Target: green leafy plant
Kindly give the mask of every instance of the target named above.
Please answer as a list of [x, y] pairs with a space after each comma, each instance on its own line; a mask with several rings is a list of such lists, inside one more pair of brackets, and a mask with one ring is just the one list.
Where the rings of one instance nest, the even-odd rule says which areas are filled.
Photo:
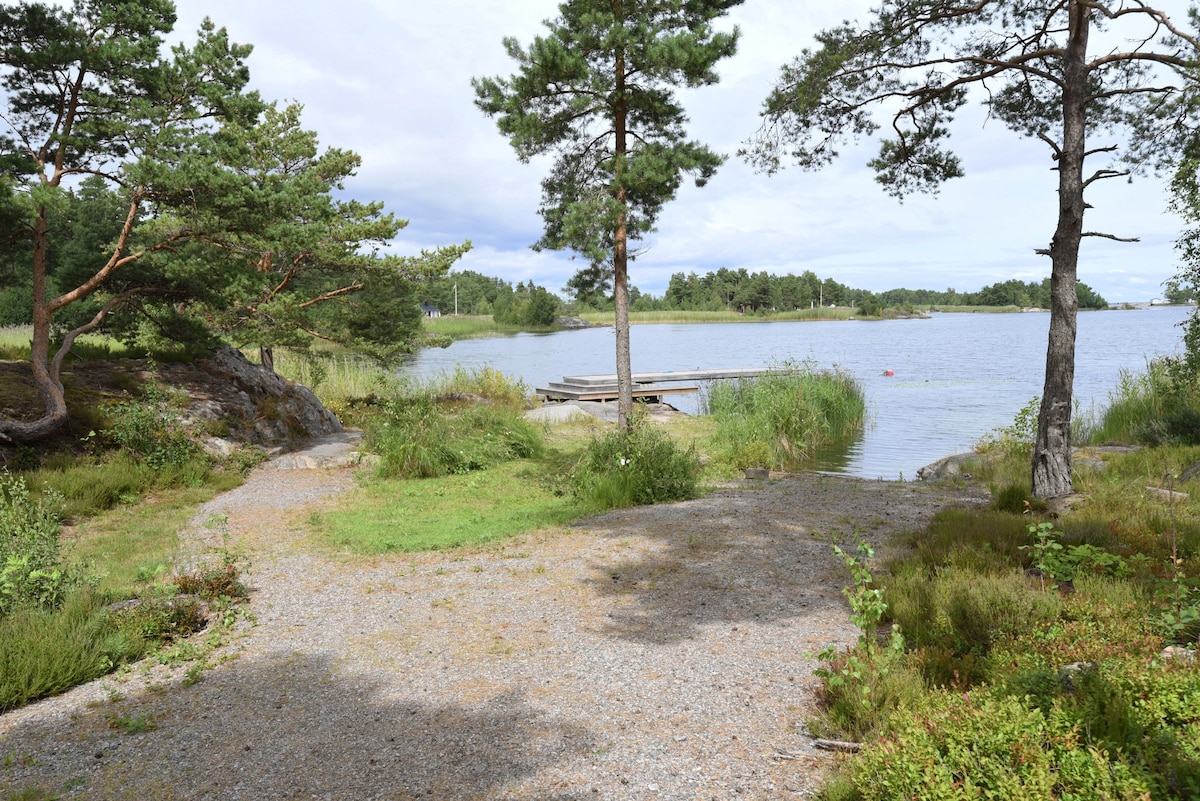
[[616, 430], [591, 440], [569, 476], [574, 495], [586, 506], [602, 509], [671, 502], [693, 498], [699, 494], [700, 461], [693, 448], [682, 449], [666, 434], [636, 415], [627, 431]]
[[1031, 554], [1033, 567], [1039, 571], [1043, 589], [1045, 576], [1057, 580], [1066, 580], [1062, 566], [1062, 554], [1064, 547], [1060, 539], [1061, 533], [1056, 531], [1052, 522], [1042, 522], [1028, 525], [1028, 530], [1035, 540], [1032, 545], [1019, 546], [1021, 551], [1028, 550]]
[[911, 697], [919, 684], [913, 684], [911, 677], [893, 672], [902, 665], [906, 643], [898, 624], [892, 625], [886, 645], [879, 644], [878, 629], [887, 609], [883, 590], [875, 585], [868, 563], [875, 553], [867, 541], [859, 541], [852, 555], [834, 543], [833, 550], [845, 563], [851, 574], [853, 585], [842, 590], [851, 607], [851, 619], [861, 631], [858, 643], [848, 651], [840, 653], [833, 646], [816, 655], [820, 665], [814, 672], [824, 683], [819, 694], [824, 708], [824, 716], [809, 726], [820, 729], [829, 728], [854, 737], [861, 737], [882, 726], [889, 715]]
[[975, 446], [976, 451], [983, 453], [997, 453], [1008, 455], [1025, 456], [1029, 454], [1036, 437], [1041, 398], [1035, 396], [1017, 412], [1011, 425], [996, 429], [983, 437]]
[[183, 426], [178, 411], [172, 408], [167, 394], [156, 381], [152, 380], [143, 386], [141, 398], [116, 404], [106, 411], [106, 423], [103, 433], [119, 447], [153, 469], [179, 468], [202, 456], [202, 451]]
[[40, 499], [33, 499], [23, 478], [0, 471], [0, 619], [22, 604], [44, 609], [51, 609], [59, 605], [68, 592], [82, 582], [82, 574], [75, 568], [64, 563], [61, 557], [59, 536], [61, 499], [54, 492], [44, 493]]

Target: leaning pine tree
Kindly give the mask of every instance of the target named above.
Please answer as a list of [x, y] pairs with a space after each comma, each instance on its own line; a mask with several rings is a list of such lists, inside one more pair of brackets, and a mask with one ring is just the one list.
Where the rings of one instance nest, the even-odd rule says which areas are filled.
[[[744, 152], [760, 168], [773, 173], [789, 158], [807, 169], [823, 166], [835, 156], [837, 143], [879, 130], [876, 114], [885, 116], [889, 133], [871, 164], [886, 189], [897, 198], [914, 191], [935, 191], [942, 181], [962, 175], [960, 160], [942, 147], [953, 113], [974, 99], [1015, 133], [1044, 141], [1058, 176], [1058, 222], [1049, 247], [1035, 250], [1051, 259], [1051, 315], [1044, 388], [1032, 461], [1032, 491], [1039, 498], [1072, 493], [1070, 438], [1077, 312], [1076, 279], [1081, 240], [1087, 236], [1135, 242], [1111, 233], [1084, 230], [1085, 190], [1097, 181], [1170, 167], [1196, 123], [1196, 33], [1173, 22], [1164, 10], [1136, 0], [1063, 0], [1035, 3], [1024, 0], [884, 0], [865, 27], [847, 23], [817, 35], [818, 48], [805, 51], [785, 68], [765, 104], [763, 126]], [[1087, 173], [1084, 163], [1099, 156], [1106, 162]]]
[[696, 185], [704, 185], [724, 159], [705, 146], [685, 138], [686, 116], [671, 90], [712, 84], [719, 80], [713, 66], [736, 51], [738, 32], [715, 32], [712, 23], [744, 0], [568, 0], [559, 6], [560, 17], [547, 22], [548, 36], [536, 38], [526, 50], [513, 38], [503, 40], [508, 53], [520, 66], [513, 77], [474, 79], [478, 107], [496, 120], [523, 162], [543, 153], [555, 155], [554, 167], [543, 181], [542, 213], [546, 230], [534, 249], [572, 250], [602, 269], [612, 259], [620, 427], [627, 428], [632, 409], [627, 272], [631, 244], [650, 232], [663, 205], [674, 197], [685, 172], [695, 176]]

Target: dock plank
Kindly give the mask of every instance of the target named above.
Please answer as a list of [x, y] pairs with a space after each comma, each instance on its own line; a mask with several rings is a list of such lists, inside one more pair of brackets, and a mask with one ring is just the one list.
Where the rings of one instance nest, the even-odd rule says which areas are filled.
[[[669, 382], [692, 382], [710, 380], [756, 377], [774, 372], [781, 372], [786, 368], [754, 367], [751, 368], [702, 369], [682, 371], [639, 372], [632, 374], [632, 381], [636, 384], [647, 384]], [[562, 384], [578, 386], [615, 385], [617, 381], [617, 374], [597, 374], [592, 375], [564, 376]]]

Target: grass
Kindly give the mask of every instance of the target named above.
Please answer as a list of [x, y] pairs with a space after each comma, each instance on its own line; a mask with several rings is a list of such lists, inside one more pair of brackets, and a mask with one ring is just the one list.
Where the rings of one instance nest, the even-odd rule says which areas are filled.
[[444, 315], [436, 318], [426, 318], [422, 321], [424, 332], [435, 336], [446, 337], [452, 340], [511, 335], [535, 329], [531, 329], [519, 325], [497, 323], [491, 315]]
[[430, 479], [391, 479], [377, 481], [347, 497], [337, 510], [326, 513], [312, 521], [322, 541], [331, 547], [359, 554], [424, 551], [482, 544], [534, 530], [558, 527], [581, 515], [581, 509], [571, 498], [553, 492], [535, 463], [517, 460], [469, 475], [451, 475]]
[[704, 410], [715, 420], [715, 430], [710, 446], [717, 457], [739, 469], [750, 467], [766, 467], [792, 470], [805, 468], [824, 449], [849, 442], [862, 431], [865, 415], [865, 397], [854, 380], [840, 373], [818, 372], [802, 366], [791, 366], [789, 370], [748, 379], [721, 381], [712, 385], [703, 401]]
[[106, 637], [101, 609], [106, 600], [98, 592], [84, 591], [72, 594], [61, 608], [53, 612], [23, 607], [0, 621], [0, 711], [4, 711], [59, 692], [106, 674], [125, 651], [120, 644]]
[[178, 532], [191, 518], [199, 507], [220, 492], [233, 487], [218, 485], [208, 485], [200, 488], [181, 488], [156, 492], [137, 504], [120, 506], [92, 517], [66, 530], [63, 539], [72, 558], [89, 567], [97, 579], [101, 590], [114, 597], [128, 597], [162, 575], [168, 568], [178, 546]]

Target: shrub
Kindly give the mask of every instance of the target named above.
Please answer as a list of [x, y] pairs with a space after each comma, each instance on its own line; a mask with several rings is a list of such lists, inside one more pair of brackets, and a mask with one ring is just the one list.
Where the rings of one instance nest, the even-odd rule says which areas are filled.
[[64, 564], [61, 558], [59, 537], [60, 527], [58, 512], [62, 501], [50, 492], [37, 501], [32, 500], [24, 479], [0, 471], [0, 619], [19, 606], [28, 605], [49, 610], [58, 605], [69, 591], [82, 580], [78, 571]]
[[971, 569], [951, 565], [932, 571], [910, 570], [893, 577], [886, 588], [885, 597], [891, 619], [900, 624], [910, 641], [918, 645], [946, 647], [956, 654], [986, 655], [997, 638], [1015, 635], [1033, 626], [1056, 619], [1061, 612], [1061, 600], [1057, 594], [1032, 590], [1020, 569], [1003, 573], [979, 573]]
[[683, 450], [667, 435], [641, 419], [635, 419], [628, 431], [613, 431], [591, 440], [571, 474], [571, 485], [574, 493], [587, 507], [605, 509], [678, 501], [697, 497], [701, 465], [693, 448]]
[[1007, 801], [1040, 801], [1051, 798], [1093, 801], [1149, 797], [1150, 787], [1140, 772], [1111, 757], [1105, 749], [1080, 744], [1080, 734], [1068, 720], [1026, 708], [1019, 699], [964, 696], [945, 696], [939, 709], [919, 715], [876, 744], [869, 747], [851, 764], [841, 796], [869, 801], [908, 798], [928, 800], [978, 798], [1001, 798]]
[[975, 450], [980, 453], [1025, 457], [1029, 456], [1036, 437], [1041, 398], [1035, 396], [1016, 413], [1013, 423], [1009, 426], [997, 429], [984, 436], [975, 446]]
[[[715, 382], [709, 389], [703, 402], [704, 411], [716, 420], [714, 444], [725, 460], [738, 469], [755, 466], [797, 469], [808, 465], [821, 450], [849, 442], [861, 432], [865, 416], [865, 400], [860, 387], [853, 379], [840, 373], [816, 372], [807, 366], [788, 364], [784, 370], [753, 378]], [[748, 458], [759, 460], [768, 457], [771, 464], [747, 463]]]
[[122, 646], [117, 640], [106, 637], [102, 610], [103, 600], [96, 592], [86, 589], [68, 596], [56, 611], [24, 606], [0, 620], [0, 712], [61, 692], [105, 674], [122, 655]]
[[152, 381], [143, 386], [141, 400], [118, 403], [107, 410], [104, 434], [119, 447], [154, 470], [182, 467], [202, 456], [202, 451], [183, 426], [178, 412], [170, 408], [167, 395], [156, 382]]

